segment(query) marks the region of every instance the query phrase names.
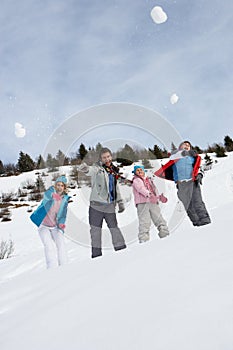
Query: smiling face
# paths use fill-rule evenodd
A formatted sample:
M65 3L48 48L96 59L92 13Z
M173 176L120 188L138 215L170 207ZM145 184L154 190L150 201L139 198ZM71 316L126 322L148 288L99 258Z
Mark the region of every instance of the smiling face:
M55 189L58 194L60 195L64 192L65 188L65 186L63 182L57 182L55 185Z
M110 166L112 162L112 154L111 156L110 152L105 152L107 153L103 153L101 156L101 160L103 164L104 163L106 166Z
M141 168L137 168L135 174L140 177L143 178L145 175L145 173L143 169Z
M185 142L181 145L180 149L187 150L185 151L190 151L191 148L189 143Z

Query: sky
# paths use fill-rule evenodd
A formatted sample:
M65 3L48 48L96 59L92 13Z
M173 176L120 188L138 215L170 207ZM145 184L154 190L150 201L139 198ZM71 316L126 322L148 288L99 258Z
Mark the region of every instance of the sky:
M20 151L28 153L35 158L43 152L50 137L71 116L92 106L115 102L125 102L139 105L157 112L173 125L182 137L203 148L215 142L223 142L224 136L233 136L232 119L233 78L232 73L233 42L232 37L233 26L232 22L233 2L229 0L222 2L215 0L197 0L190 2L186 0L167 1L137 0L115 0L109 1L71 0L43 1L25 0L18 2L11 0L1 0L0 25L0 125L1 130L0 149L0 158L4 163L16 162ZM154 22L150 12L156 6L160 6L167 15L167 20L159 24ZM110 124L107 139L116 137L114 128ZM147 139L139 136L140 144L151 147ZM106 130L99 130L99 139L104 140ZM86 147L92 143L92 138L86 138ZM170 97L175 94L179 100ZM95 146L97 137L93 141Z

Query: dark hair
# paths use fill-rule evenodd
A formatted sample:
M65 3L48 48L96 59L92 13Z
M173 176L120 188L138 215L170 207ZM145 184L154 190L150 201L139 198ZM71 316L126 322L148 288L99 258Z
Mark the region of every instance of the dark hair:
M179 149L184 143L188 143L190 146L191 149L192 147L192 146L190 142L190 141L185 140L184 142L183 140L179 146Z
M105 147L101 149L99 155L99 159L101 159L102 155L105 153L110 153L111 156L112 154L112 153L110 149L106 147Z

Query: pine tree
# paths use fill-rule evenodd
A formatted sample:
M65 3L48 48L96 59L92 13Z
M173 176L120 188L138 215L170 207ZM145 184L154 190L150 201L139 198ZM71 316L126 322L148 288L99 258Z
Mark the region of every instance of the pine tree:
M36 162L36 169L44 169L46 168L46 164L42 156L40 154Z
M171 152L178 150L177 149L177 148L173 142L171 144Z
M20 172L26 172L34 170L35 166L34 162L28 154L24 154L21 150L19 156L19 157L17 165Z
M168 151L164 148L162 152L162 158L168 158L169 156Z
M151 169L152 167L150 161L147 159L143 159L142 161L142 165L143 165L145 169Z
M65 156L63 164L65 166L70 164L70 158Z
M81 160L83 160L84 159L88 152L84 144L82 143L81 143L79 148L79 152L78 150Z
M3 174L4 172L4 166L1 160L0 161L0 174Z
M213 146L208 145L208 148L204 151L207 153L214 153L215 151L215 147Z
M127 144L125 144L125 145L121 150L116 152L117 161L118 161L125 165L129 165L136 161L138 161L138 157L136 153L133 149L132 147L131 147Z
M103 147L101 143L99 143L95 146L95 150L99 156L101 150Z
M43 192L45 191L45 187L44 182L40 175L39 175L36 180L35 184L35 188L37 192Z
M59 166L58 161L54 158L53 158L51 154L48 154L47 156L46 165L48 169L49 172L57 171L57 167Z
M205 162L205 165L209 166L213 164L213 161L211 157L210 157L207 153L204 158Z
M59 166L60 166L64 165L65 155L61 150L59 150L56 156L56 160L57 160Z
M203 151L199 146L195 146L194 148L193 146L193 151L194 149L197 153L198 154L202 154L203 152Z
M217 157L226 157L227 155L225 153L225 149L224 147L219 145L220 144L216 144L215 147L216 158Z
M154 155L156 159L162 159L163 157L163 151L158 145L154 145L154 146L153 150L149 149Z
M229 136L225 136L224 141L224 145L226 149L226 151L230 152L233 151L233 141Z
M6 163L8 164L4 164L4 173L6 173L9 177L9 175L13 175L18 173L17 165L16 165L12 163Z

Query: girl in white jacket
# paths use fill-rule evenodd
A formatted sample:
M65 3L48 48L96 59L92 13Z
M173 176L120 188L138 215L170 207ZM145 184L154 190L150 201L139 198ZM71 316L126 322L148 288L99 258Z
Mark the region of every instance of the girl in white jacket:
M70 197L66 193L67 180L65 176L61 176L56 179L55 186L51 186L44 194L44 197L40 205L36 210L31 216L30 218L38 227L39 235L44 246L45 257L46 261L47 268L50 268L65 264L67 261L67 254L64 239L64 233L68 202Z

